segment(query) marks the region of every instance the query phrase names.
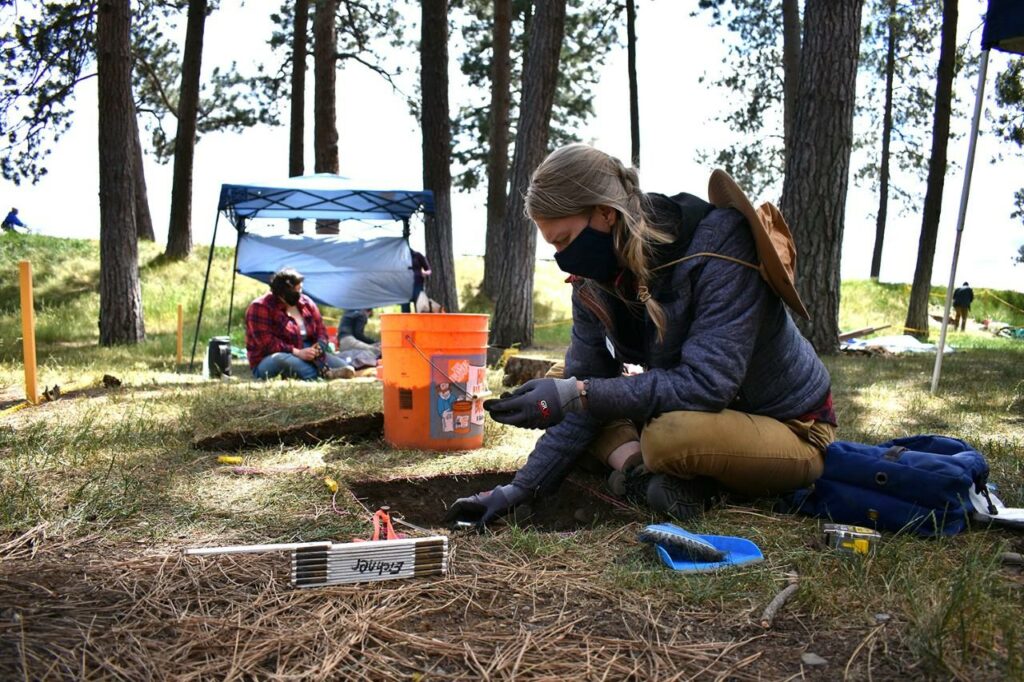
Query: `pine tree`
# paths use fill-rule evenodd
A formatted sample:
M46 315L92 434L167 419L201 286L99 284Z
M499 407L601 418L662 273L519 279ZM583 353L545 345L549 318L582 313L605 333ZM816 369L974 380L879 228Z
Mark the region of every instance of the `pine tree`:
M780 207L790 224L797 248L796 286L813 318L809 323L800 323L804 334L819 353L831 353L837 349L840 282L840 258L853 136L853 123L862 0L808 0L805 9L804 32L794 130L799 131L787 152L785 179Z
M943 13L941 35L941 44L935 89L934 123L926 194L922 215L922 223L915 270L906 320L904 327L917 338L927 339L929 332L928 306L931 287L931 275L940 217L945 176L947 168L947 150L950 128L956 56L956 28L958 16L957 0L943 0Z
M533 318L532 301L536 248L536 228L523 214L525 192L532 172L543 159L549 142L549 126L558 75L566 13L565 0L547 0L538 4L529 35L529 48L524 73L519 132L516 141L512 167L510 200L504 223L501 275L492 328L491 341L494 346L509 347L514 344L531 345L533 335Z
M144 340L145 336L137 257L137 242L134 209L133 159L131 154L132 120L134 116L131 82L130 0L99 0L97 8L96 43L99 113L98 126L99 130L100 270L100 305L99 328L101 345L132 344Z
M449 116L448 79L448 5L446 0L432 0L422 4L420 53L421 57L422 137L424 187L433 192L435 211L425 219L426 254L434 272L428 283L429 295L451 312L459 312L455 277L452 233L450 152L451 146L451 128Z

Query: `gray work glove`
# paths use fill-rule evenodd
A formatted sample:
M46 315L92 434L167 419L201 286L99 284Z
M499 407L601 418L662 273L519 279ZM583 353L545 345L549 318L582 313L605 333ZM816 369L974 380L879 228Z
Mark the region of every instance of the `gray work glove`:
M474 524L480 531L493 519L504 514L529 497L529 491L513 484L509 484L496 487L490 491L482 492L470 497L457 499L448 510L444 521L451 525L460 522Z
M528 381L510 394L505 394L501 398L484 401L483 406L495 421L519 427L545 429L562 421L567 413L583 411L583 405L575 377L562 379L545 378Z

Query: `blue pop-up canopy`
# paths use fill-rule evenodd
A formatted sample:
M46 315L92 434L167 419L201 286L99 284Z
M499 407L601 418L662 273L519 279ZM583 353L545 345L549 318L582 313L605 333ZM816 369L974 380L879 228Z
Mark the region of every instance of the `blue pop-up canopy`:
M419 190L400 190L389 188L367 189L367 184L337 174L321 173L312 175L293 177L275 186L228 184L222 185L218 209L228 215L237 229L243 229L245 219L310 219L333 220L359 219L368 220L396 220L407 221L416 212L434 213L433 198L431 191Z
M230 335L234 293L234 276L238 273L266 282L275 270L288 266L295 268L305 276L303 290L316 301L342 308L371 308L408 301L414 287L408 243L410 217L417 212L434 213L433 194L427 190L402 190L354 180L340 175L321 173L313 175L292 177L279 184L222 184L218 207L217 222L223 212L238 232L227 327ZM336 235L302 235L272 236L251 234L248 230L250 221L333 220L390 220L403 222L402 235L355 241ZM209 278L217 229L215 222L190 363L194 360Z
M982 36L982 50L998 49L1002 51L1015 53L1024 54L1024 3L1019 0L989 0L988 11L986 15L985 24Z

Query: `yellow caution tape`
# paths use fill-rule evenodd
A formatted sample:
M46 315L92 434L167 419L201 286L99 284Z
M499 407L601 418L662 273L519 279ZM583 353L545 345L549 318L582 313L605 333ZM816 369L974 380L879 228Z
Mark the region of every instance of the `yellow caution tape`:
M8 414L15 412L31 405L28 401L24 401L24 402L14 405L1 411L0 412L0 417L5 416Z
M1003 299L996 295L986 291L983 291L982 294L990 297L996 300L1002 304L1006 306L1019 312L1024 313L1024 309L1022 309Z

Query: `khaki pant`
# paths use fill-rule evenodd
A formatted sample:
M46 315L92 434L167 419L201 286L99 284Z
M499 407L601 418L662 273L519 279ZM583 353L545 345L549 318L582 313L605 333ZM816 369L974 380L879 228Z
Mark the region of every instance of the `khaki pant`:
M956 330L965 331L966 323L969 313L969 306L954 306L954 311L955 311L953 323L953 329Z
M729 490L744 495L774 495L807 486L819 477L823 470L824 450L835 439L835 427L823 422L791 420L786 421L732 410L725 410L716 413L689 411L668 412L656 417L643 428L642 435L630 420L619 419L608 422L592 443L590 453L606 465L613 450L628 442L639 440L645 465L652 471L670 474L682 478L705 476L716 480ZM564 372L564 363L557 363L546 375L560 379Z

